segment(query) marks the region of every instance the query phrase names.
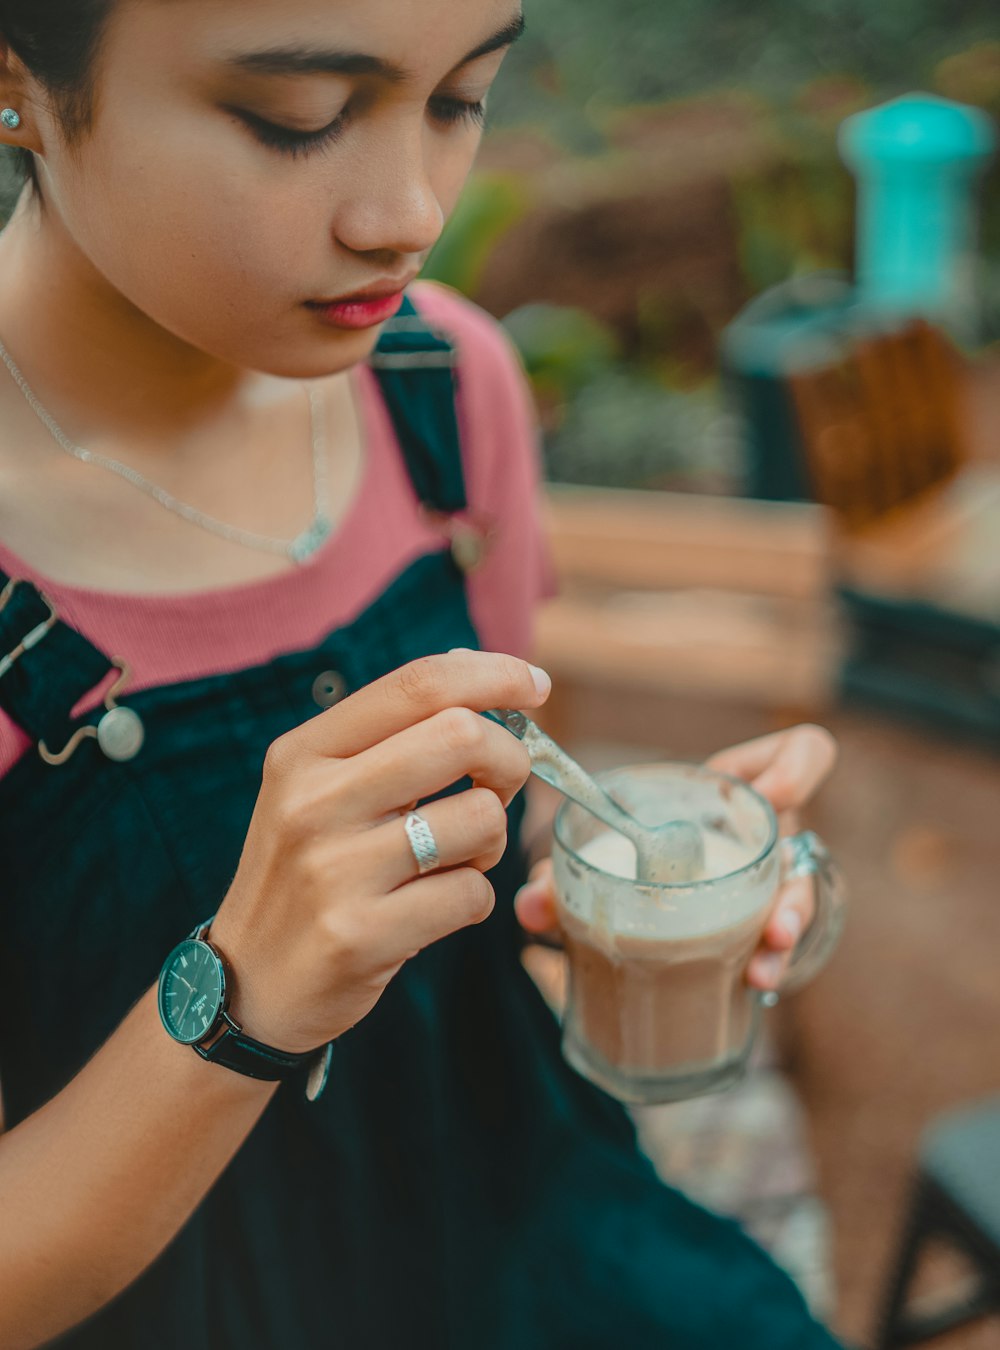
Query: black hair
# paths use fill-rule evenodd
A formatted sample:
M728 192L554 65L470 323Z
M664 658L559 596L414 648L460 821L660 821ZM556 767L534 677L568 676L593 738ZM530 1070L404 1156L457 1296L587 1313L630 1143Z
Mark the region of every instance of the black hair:
M92 124L96 91L95 70L97 56L114 0L0 0L0 36L50 94L60 118L64 135L71 144L84 136ZM38 182L33 153L24 149L15 149L13 156L15 173L21 181L29 181L37 191Z

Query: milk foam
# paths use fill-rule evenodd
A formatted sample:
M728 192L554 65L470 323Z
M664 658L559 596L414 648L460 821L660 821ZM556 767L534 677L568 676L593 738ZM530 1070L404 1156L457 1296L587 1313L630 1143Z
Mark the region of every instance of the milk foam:
M609 830L600 833L578 850L579 856L600 870L631 880L637 877L637 857L635 845L622 834ZM743 867L754 859L755 852L739 841L712 831L702 830L702 836L705 853L705 869L693 880L697 881L723 877Z
M757 857L761 849L712 830L703 830L705 870L692 889L666 887L632 892L626 883L636 878L637 860L634 844L613 830L601 831L577 850L579 857L608 875L605 879L588 872L562 883L563 903L576 918L594 929L594 940L603 945L623 937L673 941L700 938L742 923L771 904L777 887L779 864L775 851L764 865L741 871Z

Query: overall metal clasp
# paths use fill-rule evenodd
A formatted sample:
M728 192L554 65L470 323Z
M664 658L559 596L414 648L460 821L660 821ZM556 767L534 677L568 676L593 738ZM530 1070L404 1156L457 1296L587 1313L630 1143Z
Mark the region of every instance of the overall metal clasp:
M50 765L60 765L66 762L85 738L96 738L105 757L115 762L124 762L133 759L141 750L145 737L144 725L135 710L117 705L117 697L124 689L131 677L130 666L120 658L112 658L112 664L119 672L119 676L105 696L105 712L96 726L88 725L78 729L60 752L49 751L43 740L38 743L38 752L44 762Z
M142 721L132 709L121 707L117 704L117 697L123 690L131 677L130 666L120 658L112 658L111 665L119 671L119 676L105 696L105 713L96 727L89 725L78 729L64 747L57 754L50 751L43 740L38 743L39 755L47 765L60 765L66 762L85 738L96 738L100 748L106 757L119 763L135 758L144 743L145 733ZM14 649L0 659L0 678L7 674L16 662L46 637L60 619L56 607L47 595L36 587L36 592L49 611L47 618L28 633ZM5 608L17 586L22 583L22 578L12 578L0 593L0 613Z

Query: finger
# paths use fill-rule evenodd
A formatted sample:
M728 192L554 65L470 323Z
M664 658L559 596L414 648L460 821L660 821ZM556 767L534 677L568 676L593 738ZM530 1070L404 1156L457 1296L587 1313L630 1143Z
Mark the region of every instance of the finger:
M814 913L814 897L810 878L797 878L782 887L759 944L748 965L746 979L754 987L768 991L776 989L785 976L796 944L812 920Z
M342 757L352 756L448 708L463 707L479 712L494 708L535 709L545 702L552 685L546 673L524 661L504 654L460 650L426 657L403 666L350 695L338 704L286 734L290 749Z
M536 935L554 936L560 929L555 892L553 886L551 860L545 859L533 868L528 881L515 895L515 911L519 922L526 931Z
M762 936L761 948L786 951L794 947L813 919L815 910L814 885L811 877L798 877L786 883L781 889Z
M467 865L483 872L496 865L507 847L507 815L496 794L485 788L473 788L460 794L423 805L418 812L431 830L437 851L439 870ZM380 891L391 892L419 876L419 867L405 828L405 817L399 816L365 833L358 845L366 866L366 875L372 878Z
M765 991L776 991L785 977L791 958L790 953L770 952L756 952L747 968L746 981L752 987Z
M826 729L813 724L805 724L724 751L707 762L710 767L745 779L779 811L803 806L830 772L835 762L837 753L836 741Z
M792 729L774 760L753 782L755 789L771 802L777 811L799 808L805 805L832 770L837 756L837 745L831 734L822 727L809 724Z
M497 723L463 707L452 707L400 732L338 766L342 777L338 795L338 818L342 823L371 821L409 801L419 801L438 792L466 776L496 794L506 806L530 775L531 764L528 752L518 739Z
M491 913L495 903L493 888L480 871L470 868L456 868L449 871L431 874L410 882L388 895L373 908L371 923L385 936L388 964L391 959L407 960L428 945L465 927L483 922Z
M788 732L780 731L729 747L713 755L706 760L706 766L719 772L749 780L761 773L774 758Z
M528 874L527 883L544 882L550 887L554 886L554 867L552 858L548 856L541 859L533 865Z
M801 814L796 810L791 808L777 813L780 837L784 838L792 836L800 832L803 828Z

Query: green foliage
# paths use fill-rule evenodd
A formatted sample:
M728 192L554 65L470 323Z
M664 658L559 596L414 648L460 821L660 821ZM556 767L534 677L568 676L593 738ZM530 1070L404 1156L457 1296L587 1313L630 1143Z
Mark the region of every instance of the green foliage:
M515 310L504 319L504 325L519 351L527 372L543 401L569 399L598 376L618 358L618 344L614 334L594 317L579 310L547 304L534 304Z
M714 385L688 392L668 389L652 375L624 362L614 334L604 325L579 309L537 303L512 312L503 323L519 348L543 417L545 469L549 480L626 487L658 486L678 480L731 478L736 469L734 457L717 433L721 420Z
M850 272L853 258L854 182L836 153L836 129L848 114L914 88L928 88L1000 116L1000 56L994 0L805 0L755 0L618 0L527 0L528 32L511 56L491 100L491 122L507 131L531 132L564 148L562 182L584 185L564 200L585 204L601 171L634 172L636 189L674 200L680 218L686 209L686 186L722 185L716 276L725 268L722 217L733 220L733 276L743 276L747 298L793 276L825 271ZM547 420L549 473L556 478L586 482L642 482L683 467L716 415L711 345L728 317L710 280L704 286L707 344L691 321L691 291L675 278L652 291L632 313L619 304L621 342L632 353L632 369L588 342L579 314L529 306L509 327L525 356ZM1000 332L1000 175L991 174L982 193L982 308L986 335ZM616 268L611 255L601 280L603 313ZM696 242L680 243L692 270L702 265ZM564 199L555 195L548 208L556 212ZM733 119L734 99L746 105Z
M830 145L826 156L814 155L810 160L790 161L770 173L740 178L731 184L733 208L738 222L742 269L751 291L759 292L791 276L805 272L849 269L853 222L853 182Z
M629 367L613 366L599 373L581 387L566 406L562 422L547 435L544 447L545 467L548 480L621 487L661 487L701 480L732 479L738 470L737 457L727 452L733 447L717 433L721 419L714 387L686 393L667 389Z
M512 175L482 173L470 180L442 236L423 270L424 277L452 286L465 294L474 294L484 266L497 242L510 227L525 214L529 204L525 183Z
M620 0L612 7L602 0L528 0L528 32L511 57L490 107L498 122L507 125L534 121L566 127L570 120L552 110L571 106L587 125L600 125L602 108L660 101L731 83L781 97L809 81L835 73L851 73L886 96L929 83L935 66L945 55L997 37L996 0L862 0L753 0L670 0Z

